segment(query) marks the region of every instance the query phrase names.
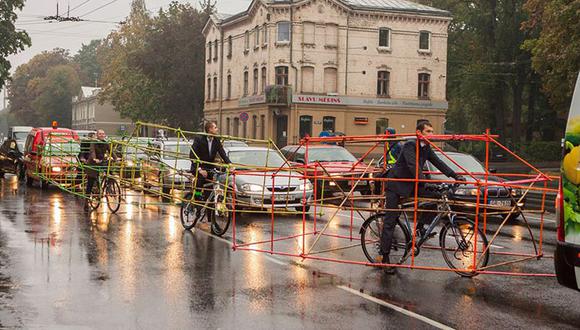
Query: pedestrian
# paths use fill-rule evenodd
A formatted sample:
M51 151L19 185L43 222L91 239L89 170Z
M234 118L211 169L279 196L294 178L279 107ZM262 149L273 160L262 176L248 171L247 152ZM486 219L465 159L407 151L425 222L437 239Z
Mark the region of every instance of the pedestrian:
M445 175L459 181L465 181L463 177L457 174L439 158L431 148L428 142L419 140L419 159L416 158L416 147L417 139L413 139L405 143L399 156L393 167L387 174L387 178L392 179L415 179L417 168L419 169L419 180L426 179L422 171L426 161L430 162ZM386 186L385 197L385 206L388 211L385 214L381 239L381 245L382 263L390 264L389 253L391 248L394 229L400 213L397 209L402 198L407 198L413 195L415 186L415 182L411 181L389 181ZM431 136L434 132L432 124L427 121L421 121L416 128L417 133L426 136ZM424 183L419 182L418 196L426 196L433 195L424 190ZM385 272L391 274L396 270L392 267L386 267ZM420 230L424 230L422 224Z

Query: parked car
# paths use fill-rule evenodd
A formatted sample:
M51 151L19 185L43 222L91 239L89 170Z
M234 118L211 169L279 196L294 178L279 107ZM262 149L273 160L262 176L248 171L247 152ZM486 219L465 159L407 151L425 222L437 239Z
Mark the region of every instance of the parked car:
M122 173L119 174L124 178L128 178L133 179L141 177L142 167L143 162L148 158L147 151L152 141L152 138L138 137L132 137L130 138L123 138L117 145L117 151L124 163L121 169Z
M269 168L264 171L245 174L236 174L235 178L236 192L236 198L238 205L244 207L267 208L293 208L299 211L303 211L303 202L308 206L304 209L308 212L310 207L307 205L311 202L313 191L313 187L310 181L301 178L302 174L290 170L284 159L277 151L263 147L232 147L225 150L236 169L245 169ZM219 180L225 186L226 176L221 176ZM226 180L233 186L233 175ZM273 170L283 168L281 171ZM278 175L273 176L276 172Z
M169 194L172 188L182 190L189 187L190 180L190 176L179 173L180 171L189 172L191 165L189 158L189 154L191 147L191 143L186 140L173 140L158 139L151 142L147 151L147 158L142 162L143 178L145 189L154 186L160 187L164 194Z
M96 131L94 130L75 130L75 131L81 140L88 138L89 135L92 134L96 135Z
M495 183L504 183L505 179L493 175L493 169L492 172L488 171L488 204L492 206L487 212L509 211L520 198L522 193L520 190L509 187L492 185ZM445 155L435 150L438 157L457 173L465 176L468 181L471 181L469 174L463 171L445 156L447 155L476 178L484 182L486 173L484 166L473 156L469 154L456 152L445 152ZM474 213L477 199L477 188L473 185L466 185L454 190L453 200L464 202L469 209L467 212ZM440 173L432 163L426 162L427 179L438 180L454 180ZM483 210L485 186L480 186L480 210ZM525 199L517 205L522 209L525 204ZM515 218L520 214L514 214L509 217Z
M221 143L224 148L229 147L248 147L248 144L242 141L236 140L225 140Z
M376 170L374 167L370 168L364 173L368 165L363 162L358 162L358 159L343 147L339 146L322 144L323 145L312 145L308 146L308 153L306 156L306 147L297 145L290 145L285 147L281 150L284 156L290 161L298 165L307 163L308 167L306 171L309 177L318 176L332 177L336 180L322 179L316 179L316 194L318 199L325 196L330 197L334 194L341 191L349 192L353 184L358 181L351 178L359 179L362 175L364 179L372 178ZM372 187L373 183L368 180L360 180L353 191L357 191L364 195L368 195L372 193Z
M45 127L35 128L30 131L25 144L23 161L25 169L25 178L27 185L31 186L37 180L41 188L46 188L49 182L60 184L74 184L77 177L78 158L77 157L80 151L80 144L78 136L73 130L66 128L60 128L55 125L52 127Z
M6 139L0 147L0 178L4 177L4 174L7 173L13 174L22 177L23 171L22 154L18 148L16 140L12 139Z

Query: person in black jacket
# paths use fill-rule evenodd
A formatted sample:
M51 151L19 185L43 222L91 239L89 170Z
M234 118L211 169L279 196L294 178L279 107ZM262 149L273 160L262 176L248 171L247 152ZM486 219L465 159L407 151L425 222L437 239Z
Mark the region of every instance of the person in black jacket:
M387 178L394 179L414 179L417 171L417 165L419 170L419 179L426 179L423 170L426 161L430 161L434 166L447 176L453 178L458 181L464 181L465 179L457 174L439 158L431 148L428 142L420 140L419 155L418 163L416 157L416 147L417 139L406 141L397 160L387 174ZM397 209L401 199L412 196L414 192L415 182L411 181L388 181L385 192L386 198L385 207L388 209ZM391 248L393 233L400 211L388 211L385 216L381 239L382 263L390 263L389 254ZM432 135L434 131L431 123L427 121L422 121L417 125L416 130L424 136L428 136ZM424 191L424 183L419 182L419 196L430 195ZM388 267L385 272L390 273L394 273L394 268Z
M219 154L222 160L227 164L231 163L218 137L214 136L219 132L216 121L207 121L204 127L205 131L208 135L196 136L193 141L192 149L189 156L192 163L191 166L191 171L193 175L197 175L196 188L197 192L207 181L212 179L210 170L216 167L214 164L217 154Z

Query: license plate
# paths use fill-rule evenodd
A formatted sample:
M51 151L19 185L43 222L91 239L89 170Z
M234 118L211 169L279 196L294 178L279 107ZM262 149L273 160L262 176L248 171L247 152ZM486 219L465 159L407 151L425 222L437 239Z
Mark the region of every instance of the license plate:
M491 199L490 204L495 206L510 207L511 205L511 201L509 200L492 200Z
M289 194L291 195L283 194L285 195L275 195L274 197L276 201L284 201L293 200L295 199L293 195Z

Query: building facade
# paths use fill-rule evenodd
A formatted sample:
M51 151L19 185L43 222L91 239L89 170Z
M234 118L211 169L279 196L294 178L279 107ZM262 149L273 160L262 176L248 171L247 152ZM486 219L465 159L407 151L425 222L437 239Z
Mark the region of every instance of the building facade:
M316 0L286 1L254 0L246 11L232 16L219 14L213 15L203 29L206 40L206 98L204 112L206 118L219 121L222 134L249 138L266 139L270 138L280 146L296 143L305 135L316 136L323 130L339 131L349 135L383 134L386 127L394 127L399 132L413 132L418 120L429 119L440 133L443 129L447 105L446 96L447 32L451 17L449 12L403 0Z
M122 119L119 113L115 111L113 105L108 102L100 104L98 100L99 88L86 87L82 87L79 96L73 97L72 108L72 129L79 130L90 130L103 129L107 135L113 135L118 136L133 133L134 126L130 120Z

